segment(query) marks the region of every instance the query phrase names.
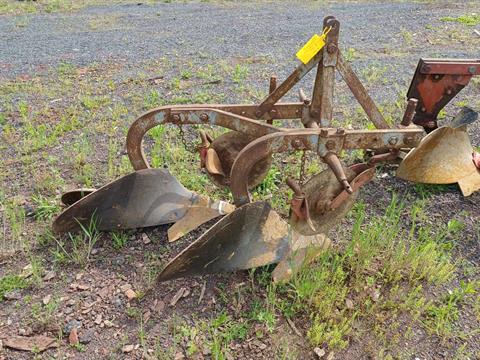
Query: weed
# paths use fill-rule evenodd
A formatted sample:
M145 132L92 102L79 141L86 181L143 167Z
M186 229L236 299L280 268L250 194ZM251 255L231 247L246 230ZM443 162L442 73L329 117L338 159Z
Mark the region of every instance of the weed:
M52 299L49 303L45 305L41 303L32 304L30 314L31 312L31 317L30 321L38 327L39 326L44 329L54 322L54 316L60 302L56 299Z
M6 293L8 293L14 290L27 288L28 284L28 283L26 279L20 276L16 275L13 275L9 274L11 275L6 275L0 278L0 300L3 300Z
M88 265L93 248L100 237L100 234L97 229L95 215L93 215L87 227L79 223L81 230L81 232L77 234L67 233L72 247L67 247L63 241L56 238L55 239L57 247L53 252L55 260L60 263L67 262L72 262L83 267Z
M455 322L459 319L459 306L465 303L467 297L477 294L480 285L480 281L466 282L461 281L460 286L450 291L438 302L433 302L427 305L424 323L425 327L430 331L442 337L449 337L453 334Z
M35 219L43 220L47 220L52 218L56 214L60 211L60 206L53 201L46 198L41 195L34 195L32 198L33 204L34 202L35 210L34 215Z
M358 58L358 54L357 49L349 47L351 48L347 48L343 54L343 57L344 55L346 61L351 62Z
M129 234L126 232L120 231L116 232L116 231L111 233L111 236L113 244L114 249L118 250L124 248L127 243L129 238Z
M240 84L247 78L248 74L248 67L244 66L246 65L237 64L234 68L234 69L232 76L233 83Z
M327 251L320 255L317 262L297 274L289 284L278 287L277 293L283 297L282 301L274 300L277 308L289 315L294 314L303 309L311 313L312 321L308 334L310 341L316 345L326 344L330 349L342 349L348 345L348 338L352 332L352 324L358 319L368 322L380 337L385 333L385 313L392 322L400 311L410 313L415 322L420 320L426 312L427 304L423 295L422 283L445 283L451 279L455 266L450 262L449 252L451 248L450 239L462 226L455 222L436 228L427 226L421 222L423 212L421 203L412 208L412 224L410 229L402 229L400 219L404 206L394 197L385 214L365 222L365 206L360 203L354 209L355 220L352 232L352 240L342 251L336 250ZM383 317L376 318L381 311Z

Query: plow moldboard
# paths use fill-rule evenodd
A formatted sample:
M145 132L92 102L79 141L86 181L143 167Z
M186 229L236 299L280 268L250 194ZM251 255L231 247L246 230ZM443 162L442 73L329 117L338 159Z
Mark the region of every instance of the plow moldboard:
M176 278L220 272L225 272L252 268L278 262L285 254L289 247L289 228L286 222L265 202L256 202L244 205L219 221L198 239L185 249L170 262L158 277L160 282Z
M129 174L106 185L79 200L58 216L53 225L53 229L57 234L80 229L80 224L85 225L91 221L93 215L95 218L98 230L128 229L152 226L174 222L182 218L186 211L187 207L194 199L195 195L186 189L165 169L145 169Z

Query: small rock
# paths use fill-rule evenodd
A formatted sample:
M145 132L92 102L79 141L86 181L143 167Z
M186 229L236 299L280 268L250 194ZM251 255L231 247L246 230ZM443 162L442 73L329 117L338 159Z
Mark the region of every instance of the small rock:
M137 295L135 291L131 289L127 289L129 290L125 291L125 294L129 301L133 300L134 299L138 296Z
M46 295L42 300L42 302L45 306L46 305L50 302L52 296L50 295L52 294L50 294Z
M104 323L106 327L110 328L115 326L116 325L112 322L108 320L105 320Z
M102 321L102 315L100 314L98 314L95 319L95 321L94 319L95 324L100 325Z
M52 279L56 276L56 273L53 271L48 271L43 278L44 281L48 281Z
M122 352L125 353L129 353L133 351L134 349L134 345L132 344L128 344L130 345L126 345L122 347Z
M326 354L325 350L318 347L315 347L314 349L314 353L319 357L317 358L321 358Z
M352 309L354 308L354 304L352 300L348 298L345 301L346 307L351 310Z
M26 278L30 277L33 273L33 268L32 264L28 264L22 269L22 273L20 275L21 277Z
M161 314L163 311L165 307L165 302L161 300L157 301L156 301L152 309L152 310L158 314Z
M125 257L123 256L117 256L117 257L113 259L113 264L117 265L119 266L124 264L125 262Z
M261 350L263 350L267 348L267 345L262 342L258 340L254 340L253 343L255 346Z
M20 291L18 290L15 290L5 293L3 297L7 300L19 300L21 297Z
M78 290L84 291L89 289L90 287L89 285L83 284L78 284L77 287Z
M91 342L93 337L94 333L93 329L91 329L87 331L86 332L79 335L79 342L82 344L87 344Z
M121 285L120 288L122 292L126 292L127 290L132 289L132 285L127 283L128 284Z
M69 335L69 344L71 345L75 345L79 343L79 341L77 329L76 327L73 327Z
M143 244L149 244L151 241L147 234L143 233L142 234L142 240Z
M183 287L179 289L176 294L175 294L170 302L170 306L175 306L179 299L183 297L185 292L188 291L185 287Z
M120 307L123 305L123 300L118 296L117 296L113 298L112 302L115 306Z
M181 360L185 359L185 357L183 353L182 352L178 352L177 354L176 352L174 359L177 360Z
M64 334L70 334L70 332L74 329L72 328L77 328L77 329L82 327L82 322L79 321L75 319L72 319L64 326L63 331Z

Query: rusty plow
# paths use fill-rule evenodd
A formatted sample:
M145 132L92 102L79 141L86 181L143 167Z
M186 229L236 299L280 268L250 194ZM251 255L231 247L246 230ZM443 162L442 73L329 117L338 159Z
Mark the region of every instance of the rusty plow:
M129 159L135 171L98 189L81 189L64 194L62 200L67 207L52 225L56 233L74 231L95 216L100 230L130 229L169 224L168 237L172 242L213 218L222 217L169 262L158 277L159 281L191 276L248 269L276 263L272 276L275 281L286 281L302 267L316 259L320 253L330 246L329 233L349 212L364 186L375 179L376 165L388 163L398 164L397 177L416 182L442 184L458 183L465 197L480 189L480 155L476 153L467 133L467 126L477 120L478 114L470 109L463 109L448 127L438 121L438 114L480 71L480 59L420 59L405 99L405 110L397 116L397 125L386 120L342 53L339 44L340 22L331 15L324 19L314 42L310 41L296 54L300 61L291 74L281 83L272 75L264 100L256 104L200 104L164 106L150 110L136 119L128 130L126 144ZM143 140L148 131L157 126L177 126L184 146L197 153L200 171L217 186L232 193L234 204L215 200L187 189L165 169L152 169L144 153ZM348 127L334 126L340 119L334 119L334 89L337 72L372 124L368 129L353 125ZM263 183L275 161L285 164L278 167L285 182L279 186L290 187L290 192L273 191L272 197L291 195L283 203L290 205L289 213L274 210L265 199L253 201L253 189ZM316 71L311 97L302 90L298 91L298 102L281 102L282 98L310 72ZM347 164L343 157L347 151L361 150L369 154L361 163ZM183 128L194 125L200 132L187 135L200 141L189 147ZM324 164L322 170L309 171L306 162L313 158Z

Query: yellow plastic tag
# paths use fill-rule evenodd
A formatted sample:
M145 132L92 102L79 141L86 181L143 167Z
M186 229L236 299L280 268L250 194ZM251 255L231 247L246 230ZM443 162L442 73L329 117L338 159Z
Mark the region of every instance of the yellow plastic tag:
M311 37L309 41L296 53L297 58L304 64L307 64L325 45L325 40L327 35L331 28L329 28L324 30L324 31L321 35L315 34Z

